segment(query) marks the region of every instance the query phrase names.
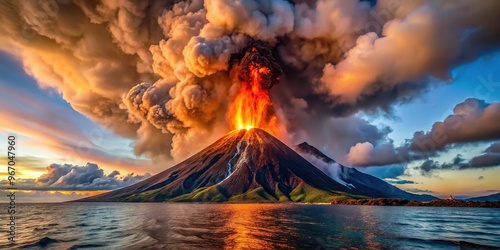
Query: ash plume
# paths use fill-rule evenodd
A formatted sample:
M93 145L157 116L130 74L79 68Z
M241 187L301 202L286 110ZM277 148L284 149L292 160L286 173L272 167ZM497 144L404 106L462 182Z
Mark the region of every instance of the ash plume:
M261 41L257 41L252 43L245 49L242 58L237 58L242 55L236 55L232 61L233 68L229 71L234 71L239 81L248 83L252 81L250 71L252 67L259 68L263 67L267 68L269 73L259 75L263 79L260 83L263 89L267 90L279 83L282 72L281 66L272 50L274 49L267 43Z
M122 136L135 140L134 153L159 160L169 158L181 160L197 151L230 130L226 115L231 100L238 86L230 76L235 67L258 62L274 69L264 82L271 93L273 104L281 121L286 127L288 139L299 141L312 139L314 144L335 147L342 155L357 143L382 141L380 134L388 134L383 131L370 131L364 134L351 126L372 126L355 115L359 112L390 112L393 105L411 100L434 84L431 78L451 80L450 71L456 66L476 59L500 46L499 0L471 1L466 0L448 1L417 0L413 1L381 0L375 2L332 0L256 0L122 1L101 0L91 1L49 1L0 1L0 49L20 59L27 73L37 80L41 88L54 89L77 111ZM333 146L337 134L344 143ZM319 131L326 131L322 137L314 136ZM240 69L238 78L246 75Z

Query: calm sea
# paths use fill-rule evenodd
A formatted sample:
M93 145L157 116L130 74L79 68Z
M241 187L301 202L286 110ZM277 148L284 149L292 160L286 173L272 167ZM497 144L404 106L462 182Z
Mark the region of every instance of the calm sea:
M17 210L17 245L8 244L6 235L0 239L0 249L16 249L20 247L27 249L239 249L435 249L499 249L500 243L500 209L472 208L394 207L331 205L280 204L215 204L139 203L62 203L58 204L20 204ZM7 221L5 211L3 218ZM1 230L5 232L6 226Z

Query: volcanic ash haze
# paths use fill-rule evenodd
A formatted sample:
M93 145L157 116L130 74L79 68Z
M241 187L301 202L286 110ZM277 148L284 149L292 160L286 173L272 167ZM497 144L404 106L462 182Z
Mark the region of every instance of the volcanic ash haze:
M203 201L207 202L236 201L258 201L330 202L335 199L361 197L353 194L349 188L336 182L311 164L291 149L268 133L260 129L254 128L250 129L234 130L205 149L184 161L148 179L131 186L96 196L83 199L79 201Z

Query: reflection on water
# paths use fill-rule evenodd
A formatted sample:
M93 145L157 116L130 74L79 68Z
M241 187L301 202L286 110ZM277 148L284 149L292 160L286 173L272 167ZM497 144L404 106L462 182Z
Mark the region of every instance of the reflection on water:
M59 204L21 204L18 209L17 245L8 244L6 237L0 238L0 248L53 249L257 249L415 249L496 249L500 244L500 209L470 208L393 207L326 205L284 204L232 204L122 203L63 203Z
M362 223L361 227L367 228L371 228L372 230L367 231L363 236L364 240L367 244L367 248L370 249L380 249L382 248L382 244L376 240L377 235L379 235L383 232L379 232L377 225L377 222L374 217L373 212L372 206L362 206L359 208L360 214L360 219Z

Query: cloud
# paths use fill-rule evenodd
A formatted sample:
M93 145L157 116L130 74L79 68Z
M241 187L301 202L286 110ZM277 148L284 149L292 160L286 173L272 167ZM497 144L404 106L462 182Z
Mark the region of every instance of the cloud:
M369 142L365 142L363 143L358 143L350 148L349 152L346 157L346 161L353 166L382 166L394 164L401 163L405 162L405 160L411 157L412 159L425 157L423 155L416 153L411 152L407 148L403 147L399 148L395 148L392 142L388 143L381 144L375 147Z
M346 103L354 105L365 97L376 94L380 91L389 92L397 89L398 85L413 81L423 80L428 76L449 79L449 69L455 65L469 59L470 54L466 45L470 46L475 50L479 46L489 46L472 38L488 34L492 35L491 31L498 28L498 24L491 24L489 20L495 15L491 8L495 9L499 8L498 2L488 1L480 5L464 1L460 1L450 5L434 1L423 1L419 3L401 2L395 12L395 18L385 23L381 34L372 31L357 37L355 46L344 54L344 59L336 64L328 64L324 67L319 90L330 93L335 102ZM464 31L471 27L482 27L466 37ZM488 36L498 44L498 36ZM463 12L464 7L478 12ZM460 22L455 21L464 19L468 21ZM479 42L471 45L472 41Z
M456 155L450 162L440 163L436 161L430 159L423 162L420 166L415 168L421 170L423 175L428 175L432 172L439 170L443 170L450 169L454 170L475 169L480 169L496 167L500 167L500 152L498 152L498 148L499 142L495 142L490 144L488 148L483 151L483 154L473 157L469 159L464 159L461 154Z
M134 184L151 176L149 173L142 175L135 175L131 173L121 177L119 172L115 170L108 175L105 175L103 170L99 168L96 164L88 163L84 166L80 166L68 164L59 164L53 163L46 167L46 173L35 179L33 189L36 190L109 190L116 189Z
M386 178L386 181L392 184L397 184L401 185L408 184L418 184L415 182L410 180L398 179L391 179L387 180Z
M493 167L500 166L500 153L484 153L484 154L477 156L474 157L470 159L469 164L465 165L460 168L478 168Z
M441 122L434 123L431 130L427 132L420 131L415 133L412 139L411 148L415 150L428 152L432 151L441 150L450 145L456 143L466 143L491 140L500 139L500 128L494 125L500 123L500 103L496 102L490 103L473 98L469 98L454 107L453 113L447 117Z
M490 103L473 98L469 98L455 106L452 114L448 116L442 121L434 123L430 131L425 132L421 131L415 132L412 138L407 140L405 144L399 147L395 147L392 142L381 143L375 146L369 142L358 143L351 147L345 159L348 164L355 166L381 166L391 164L404 163L431 158L446 150L455 146L494 140L500 138L500 128L494 124L500 124L500 103L496 102ZM485 154L476 157L467 164L459 167L460 168L485 167L498 165L500 158L496 152L500 146L492 144ZM437 166L429 160L424 162L420 168L425 172L428 172ZM444 165L443 168L453 168L450 166ZM459 165L452 161L451 165Z
M229 0L206 0L205 5L207 12L207 20L213 25L223 28L224 30L235 31L260 40L272 40L277 37L285 35L293 31L294 28L295 18L293 11L293 7L290 2L283 0L270 1L265 3L253 0L236 2Z
M500 153L500 142L495 142L491 144L484 152L487 153Z
M318 145L318 148L334 159L342 165L353 166L345 160L344 156L349 152L349 148L359 142L366 142L376 144L383 143L388 140L387 135L392 131L390 127L377 127L366 120L357 116L339 117L331 117L325 116L321 113L309 112L307 110L308 103L303 99L289 99L292 101L288 105L281 108L280 113L285 114L289 123L286 125L291 132L288 140L296 144L306 141L312 145Z
M432 194L436 192L427 189L411 188L408 188L404 189L404 190L411 193L417 193Z
M127 122L127 111L120 108L122 94L143 79L151 78L151 63L147 58L139 55L146 55L150 44L156 40L151 37L159 27L156 21L158 9L153 8L154 3L149 7L143 5L128 4L110 6L105 3L93 4L85 2L54 3L53 8L46 8L44 4L36 2L2 4L0 10L5 19L0 28L5 36L0 41L0 49L13 53L22 61L25 71L36 79L43 89L52 89L62 94L63 98L70 103L72 108L90 118L94 121L109 128L119 135L129 138L135 138L138 125ZM150 11L157 14L147 15L141 11ZM146 41L138 36L152 38ZM9 48L17 48L16 53ZM148 65L149 69L143 65Z
M490 144L488 148L484 150L483 154L471 158L468 164L462 166L462 168L478 168L493 167L500 166L500 142L495 142L491 144Z
M391 165L387 166L368 167L358 168L357 169L364 172L382 179L396 179L400 176L405 175L406 168L402 165Z
M16 200L20 200L27 203L40 203L63 202L70 201L79 199L103 193L102 191L55 191L33 190L17 190L16 193ZM10 191L0 190L0 194L5 197Z
M420 169L423 176L424 175L430 175L430 173L436 170L441 169L441 167L438 162L437 162L433 160L426 160L416 169Z
M144 172L144 168L152 167L158 169L157 165L149 160L136 158L133 154L129 153L131 140L118 138L110 131L95 124L87 118L74 110L58 93L48 92L38 89L34 80L27 76L19 75L23 70L13 60L2 53L0 56L7 70L0 80L0 87L3 91L0 95L0 104L6 107L0 115L2 119L0 121L1 131L8 134L12 133L21 136L22 140L30 140L23 148L24 153L18 161L25 168L43 167L50 163L43 159L42 164L29 155L29 151L33 149L39 152L50 151L56 153L61 161L70 162L83 162L90 159L105 168L113 168L123 170ZM160 148L155 142L161 140L161 135L152 137L157 140L150 140L147 145ZM14 107L9 104L14 102L21 104ZM115 144L119 144L119 153L117 153ZM163 142L167 147L169 142ZM8 117L17 117L14 120ZM167 163L163 161L162 166Z

